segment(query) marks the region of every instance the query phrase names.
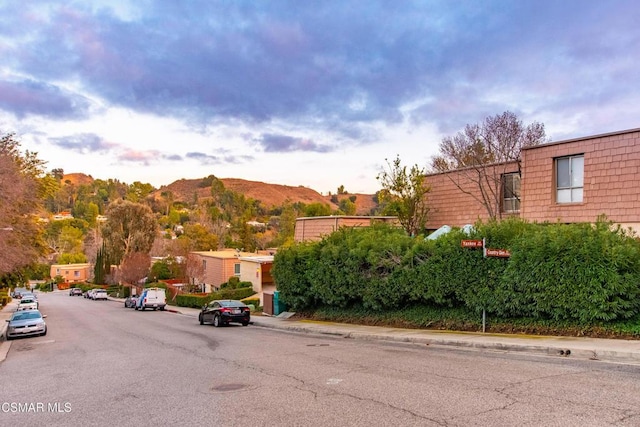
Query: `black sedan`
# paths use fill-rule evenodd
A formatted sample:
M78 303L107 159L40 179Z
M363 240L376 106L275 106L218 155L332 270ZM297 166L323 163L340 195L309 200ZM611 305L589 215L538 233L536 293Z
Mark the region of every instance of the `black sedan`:
M232 323L240 323L244 326L247 326L250 322L250 308L240 301L234 300L216 300L203 307L199 315L199 321L202 326L205 323L211 323L215 326L218 327Z

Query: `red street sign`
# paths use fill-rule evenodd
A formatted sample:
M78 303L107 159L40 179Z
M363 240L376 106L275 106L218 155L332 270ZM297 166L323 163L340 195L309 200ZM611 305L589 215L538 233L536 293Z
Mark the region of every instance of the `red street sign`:
M487 248L486 251L486 256L489 257L501 257L505 258L510 256L511 255L509 251L505 249L491 249Z
M481 240L462 240L461 243L461 247L466 248L479 248L483 247L483 241Z

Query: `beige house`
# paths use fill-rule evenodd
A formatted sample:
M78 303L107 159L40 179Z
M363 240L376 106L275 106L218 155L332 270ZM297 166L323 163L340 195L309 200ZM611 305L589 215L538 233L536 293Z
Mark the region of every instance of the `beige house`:
M240 278L240 257L246 257L254 254L233 249L226 249L217 251L197 251L192 253L199 257L202 263L204 271L204 275L200 285L204 284L204 292L211 292L219 289L222 284L227 282L229 278L235 276Z
M522 151L520 162L489 166L489 168L499 167L502 178L500 191L502 215L516 215L531 221L572 223L581 222L593 222L603 213L613 222L640 233L640 128L622 131L555 142L527 148ZM457 188L455 182L460 183L467 192L478 191L472 183L464 180L464 171L427 175L426 179L432 190L427 195L431 209L427 225L432 231L443 225L460 226L473 223L479 219L488 220L487 210L475 199Z
M66 283L86 282L91 276L92 265L88 263L82 263L80 264L57 264L51 265L50 272L50 276L52 279L58 276L62 277Z
M244 256L239 258L240 262L240 280L243 281L251 282L253 289L260 296L260 305L264 305L264 292L273 293L276 289L275 283L271 274L271 269L273 262L274 256L268 255L255 255L251 256Z
M296 219L294 238L296 242L321 240L323 236L330 234L342 227L368 227L375 223L386 223L398 225L397 217L393 216L319 216L317 217L302 217Z

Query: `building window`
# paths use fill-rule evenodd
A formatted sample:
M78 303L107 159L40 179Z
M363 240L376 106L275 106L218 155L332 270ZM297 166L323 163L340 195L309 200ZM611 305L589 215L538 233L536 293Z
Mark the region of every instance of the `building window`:
M204 271L206 271L206 260L203 259L202 262L202 266Z
M557 203L578 203L583 201L583 189L584 167L584 155L578 155L574 156L566 157L556 159L556 184L557 192L556 199Z
M234 275L236 276L240 276L240 265L241 264L237 263L235 264L234 265Z
M503 175L503 202L502 204L503 212L520 212L520 177L519 173L509 173Z
M74 277L80 277L80 272L76 270L75 272L74 270Z

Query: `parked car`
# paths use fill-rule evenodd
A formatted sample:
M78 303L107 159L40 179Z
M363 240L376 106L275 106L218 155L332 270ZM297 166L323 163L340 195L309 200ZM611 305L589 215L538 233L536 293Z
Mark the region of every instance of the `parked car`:
M69 292L69 295L72 296L82 296L83 294L82 289L78 288L71 288Z
M86 291L84 295L85 298L89 299L93 299L93 296L95 289L91 289L87 291Z
M30 292L22 292L21 294L21 298L25 298L32 299L37 301L37 297L34 293Z
M202 326L205 323L211 323L215 326L218 327L232 323L240 323L244 326L247 326L250 322L250 308L241 301L233 300L214 300L203 307L199 315L199 321Z
M38 301L32 298L23 297L20 301L17 308L17 311L34 310L38 310L39 306Z
M153 310L159 309L164 311L166 304L166 297L165 290L162 288L153 287L155 288L146 288L139 297L136 303L135 309L144 311L147 308L153 308Z
M42 315L40 311L36 310L31 310L27 311L17 311L13 313L10 319L7 319L8 325L6 332L6 339L10 340L16 337L23 336L39 335L44 336L47 332L47 327L44 319L47 315Z
M92 298L94 300L107 300L107 294L106 290L102 289L95 289L93 293Z
M127 308L135 308L137 303L138 297L136 296L130 296L125 299L124 306Z

